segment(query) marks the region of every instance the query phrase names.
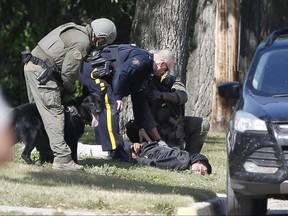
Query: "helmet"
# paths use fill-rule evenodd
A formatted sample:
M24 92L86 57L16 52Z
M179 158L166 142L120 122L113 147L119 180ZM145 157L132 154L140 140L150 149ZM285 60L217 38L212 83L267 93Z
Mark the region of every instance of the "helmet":
M102 18L98 19L95 19L95 20L91 22L91 26L96 37L99 38L104 37L108 44L114 43L112 42L116 39L117 33L116 27L115 25L112 21L106 18Z

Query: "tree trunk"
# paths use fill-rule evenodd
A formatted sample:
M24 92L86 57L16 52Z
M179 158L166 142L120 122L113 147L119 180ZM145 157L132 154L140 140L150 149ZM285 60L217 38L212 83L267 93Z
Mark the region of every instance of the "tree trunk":
M138 0L136 4L135 16L132 25L131 37L131 42L142 48L149 50L154 49L160 49L167 48L173 51L176 62L174 73L177 76L185 83L186 77L186 69L188 57L188 50L189 32L191 24L192 2L191 0L152 0L148 1L144 0ZM120 127L123 131L125 122L126 122L133 117L130 99L129 97L124 100L126 106L120 117Z
M195 17L194 31L193 35L192 46L187 67L187 76L186 89L189 94L188 101L185 107L185 114L193 116L205 117L210 120L211 115L212 99L213 86L215 57L215 27L216 5L216 1L199 0L197 6Z
M172 50L176 60L175 71L175 75L181 78L181 80L185 82L186 67L188 58L188 45L192 14L192 0L138 0L136 4L136 9L134 19L132 24L131 39L131 43L135 43L140 47L150 50L151 49L157 49L168 48Z
M223 0L215 1L199 0L197 8L195 29L193 37L193 44L196 44L190 55L187 77L187 88L190 94L189 102L186 105L186 114L194 116L206 117L210 120L211 126L211 131L221 131L226 126L227 118L230 114L231 110L229 108L230 102L225 101L218 96L217 91L217 85L222 82L236 79L238 36L238 20L239 0Z
M235 100L226 100L220 97L217 92L217 85L222 82L229 81L235 81L237 72L238 42L238 37L239 29L238 25L240 4L239 0L222 0L217 2L216 27L216 35L215 58L215 71L213 89L212 117L211 124L212 131L219 132L226 128L227 122L230 116L232 111L231 107L235 102Z

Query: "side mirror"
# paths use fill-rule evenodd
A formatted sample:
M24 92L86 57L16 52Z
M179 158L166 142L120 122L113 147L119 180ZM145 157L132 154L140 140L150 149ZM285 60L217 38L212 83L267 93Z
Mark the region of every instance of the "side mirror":
M231 98L234 99L239 99L240 97L240 82L235 81L233 82L226 82L218 84L217 87L219 96L224 98L227 99Z

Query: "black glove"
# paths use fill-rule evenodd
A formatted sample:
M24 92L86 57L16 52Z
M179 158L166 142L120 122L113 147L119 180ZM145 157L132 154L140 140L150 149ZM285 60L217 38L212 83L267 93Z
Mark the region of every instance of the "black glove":
M163 99L163 93L159 91L155 90L151 90L153 91L149 91L147 94L148 98L151 100L159 100Z
M176 77L172 75L168 75L162 80L162 84L168 88L171 89L176 80Z

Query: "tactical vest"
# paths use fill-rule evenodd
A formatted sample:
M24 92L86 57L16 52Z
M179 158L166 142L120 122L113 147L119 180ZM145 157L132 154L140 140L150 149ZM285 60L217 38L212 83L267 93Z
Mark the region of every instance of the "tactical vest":
M86 34L88 36L87 28L79 25L77 25L74 23L70 22L62 25L58 27L53 30L42 39L41 40L38 44L43 50L43 51L51 57L56 65L60 68L61 68L64 56L65 56L66 50L64 47L64 44L60 37L60 34L64 31L68 29L74 28L79 30Z

